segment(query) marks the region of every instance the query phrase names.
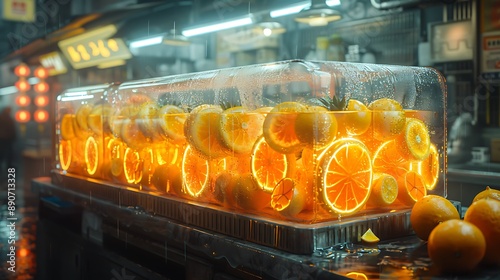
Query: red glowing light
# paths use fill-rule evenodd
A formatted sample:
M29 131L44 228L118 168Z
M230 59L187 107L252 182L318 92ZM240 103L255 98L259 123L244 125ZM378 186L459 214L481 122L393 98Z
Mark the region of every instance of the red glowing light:
M49 101L48 96L44 95L36 96L34 102L36 106L40 107L44 107L44 106L48 105Z
M49 84L44 81L42 81L34 85L34 88L35 92L40 93L44 93L48 92L49 88Z
M48 70L41 66L38 66L34 71L34 76L40 79L44 79L48 77Z
M25 95L19 95L16 99L16 104L21 107L28 106L30 104L31 100L29 96Z
M21 257L25 257L30 253L28 249L25 248L21 248L19 251L19 256Z
M47 111L42 109L39 109L34 112L34 117L35 121L39 123L46 122L48 119L49 115Z
M19 91L24 92L28 91L30 89L30 85L24 78L20 78L15 84L15 86Z
M30 112L26 110L20 110L16 112L15 118L17 122L21 123L25 123L29 121L30 121L31 115L30 117Z
M21 77L28 77L30 73L30 69L26 64L22 63L15 67L14 72L16 76Z

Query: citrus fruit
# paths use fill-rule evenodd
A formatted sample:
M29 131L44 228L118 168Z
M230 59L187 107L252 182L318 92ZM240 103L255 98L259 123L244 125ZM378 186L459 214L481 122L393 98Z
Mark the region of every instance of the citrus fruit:
M191 146L187 146L185 150L183 155L182 166L182 176L184 179L184 184L185 190L188 195L193 198L198 198L204 195L208 192L209 188L209 182L210 166L208 160L195 151Z
M397 145L394 140L390 140L380 145L373 155L373 170L376 172L385 173L391 175L398 180L402 176L409 171L410 162L399 152Z
M355 139L343 138L334 142L319 156L317 170L317 185L319 188L320 199L324 204L328 210L338 214L347 215L354 214L362 208L366 203L370 194L372 185L372 166L369 151L363 143Z
M385 141L394 138L402 132L404 128L406 119L404 110L400 104L396 100L388 98L382 98L373 101L368 105L368 109L372 111L372 125L373 135L377 140L381 141Z
M358 100L350 99L348 102L346 110L347 112L341 114L342 121L339 123L343 130L349 135L360 135L366 132L370 126L372 121L372 114L365 104Z
M464 220L473 224L479 228L485 237L486 245L486 251L483 260L484 264L500 266L500 201L489 198L484 198L472 203L465 213Z
M95 134L100 135L104 132L108 132L109 128L107 119L110 114L112 110L111 106L107 104L99 104L94 106L90 112L87 117L87 124L88 126Z
M220 115L223 109L219 106L213 105L208 105L204 104L194 108L188 116L184 127L184 131L188 141L194 149L201 153L205 157L211 159L224 157L228 152L221 141L220 130Z
M493 199L498 200L500 201L500 190L493 189L488 186L487 186L485 190L480 192L473 198L473 202L480 200L480 199L489 198Z
M71 114L65 114L62 118L60 125L60 134L63 140L70 140L76 137L75 135L73 122L74 122L75 115Z
M413 205L427 194L427 188L426 188L421 175L413 171L409 171L397 179L398 185L398 200L406 205Z
M139 182L142 178L142 165L139 153L128 146L125 150L123 158L123 169L125 177L127 183L132 184Z
M251 156L251 171L257 182L260 188L268 192L271 192L279 181L286 176L292 173L294 162L295 164L295 155L288 155L280 153L270 147L262 136L255 142Z
M142 172L141 185L151 186L152 184L152 176L156 166L155 162L153 149L150 147L146 147L146 148L142 150L139 154L142 162Z
M179 144L184 143L186 140L184 133L184 126L187 116L186 112L181 108L177 106L171 105L165 105L160 108L158 112L158 124L160 128L163 133L172 143Z
M159 109L158 105L154 102L145 102L139 106L139 111L137 115L137 119L136 120L141 131L146 137L153 138L158 137L157 130L157 117Z
M84 153L87 173L91 176L95 174L98 170L99 164L101 163L102 159L101 151L100 151L98 142L96 140L93 136L91 136L87 138L85 145L85 149Z
M85 130L85 131L90 129L88 125L87 119L92 110L92 106L89 104L84 104L80 106L76 112L76 121L80 129Z
M158 144L154 150L155 151L155 155L156 163L159 165L170 164L174 164L178 165L182 159L182 157L184 149L182 146L173 145L166 141L163 143Z
M135 120L137 117L139 111L139 107L129 106L125 106L113 110L108 118L108 126L109 126L112 133L115 137L121 138L122 126L124 122L125 119L130 119Z
M371 229L370 227L361 237L361 240L366 243L376 243L380 241L380 239L375 235Z
M336 117L324 107L320 106L309 106L305 112L300 112L297 116L295 122L295 133L299 141L307 145L312 146L323 147L331 143L336 138L338 126Z
M422 160L428 157L431 143L429 133L427 128L424 122L420 120L413 118L407 118L405 124L404 129L400 136L396 140L396 142L400 148L401 153L410 159L415 160Z
M228 207L232 207L236 205L234 198L233 191L235 183L235 177L232 173L228 172L222 172L217 175L214 184L214 199L222 205Z
M138 150L142 149L146 146L151 142L141 131L135 119L123 119L123 123L121 125L121 139L131 148Z
M73 128L75 136L76 137L80 139L85 140L90 136L92 132L88 129L83 129L79 126L77 122L77 117L73 118Z
M254 112L252 112L241 106L240 106L227 109L222 112L220 119L220 133L222 140L222 142L228 149L237 154L245 154L250 153L255 142L262 134L262 127L264 120L264 115Z
M124 167L123 158L112 158L110 162L111 162L111 169L110 171L113 178L119 182L121 182L126 183L127 181L125 177L124 171Z
M440 223L452 219L461 219L457 209L450 201L443 197L436 195L426 195L415 203L411 211L410 220L413 229L418 237L423 240L427 241L432 230Z
M298 214L305 208L306 202L306 195L303 188L299 186L298 182L290 178L282 178L276 185L274 189L271 194L271 200L270 204L273 209L277 211L281 214L288 217L294 217Z
M440 168L440 158L439 154L435 145L431 144L430 147L428 156L422 161L417 161L416 172L422 176L425 185L428 190L433 190L437 184L439 178Z
M236 176L234 184L233 191L234 200L237 206L246 211L256 211L261 210L268 206L270 201L270 194L261 189L258 185L256 181L250 173L243 174L237 175Z
M346 276L350 279L369 280L365 273L359 272L354 271L352 272L346 273Z
M434 266L442 272L453 273L458 273L469 272L475 269L485 255L486 245L485 239L480 229L471 223L457 219L452 219L443 222L436 226L430 234L427 245L429 257L430 257Z
M72 148L71 141L69 140L61 140L59 143L59 147L58 152L59 160L61 167L61 169L65 171L68 170L71 164L72 156Z
M150 180L157 190L167 193L171 193L181 189L182 185L182 179L181 172L180 168L176 165L170 164L164 164L155 168L154 172Z
M298 151L302 148L303 144L298 138L296 134L295 125L298 114L307 110L305 105L297 102L283 102L274 107L266 116L263 126L263 134L270 147L279 152L285 154L294 153Z
M398 187L396 179L392 176L388 174L382 173L378 173L373 175L372 190L367 204L371 207L385 207L392 204L397 198L398 194Z

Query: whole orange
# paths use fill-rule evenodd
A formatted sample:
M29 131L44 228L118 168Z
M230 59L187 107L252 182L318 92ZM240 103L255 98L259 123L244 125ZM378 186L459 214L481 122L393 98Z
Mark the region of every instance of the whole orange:
M451 219L461 219L457 209L450 201L443 197L436 195L426 195L415 203L412 209L410 217L410 221L415 232L418 237L423 240L428 240L431 231L440 223Z
M488 198L496 199L496 200L500 201L500 190L489 188L491 187L487 186L486 189L480 192L474 197L473 202L474 202L481 199Z
M472 203L466 212L464 220L476 225L482 232L485 238L487 247L486 248L486 252L484 258L484 263L500 266L500 201L494 199L486 198Z
M469 272L475 269L484 257L486 249L486 241L480 229L473 224L462 220L452 219L441 223L433 229L429 237L428 244L428 253L434 266L441 272L460 273Z

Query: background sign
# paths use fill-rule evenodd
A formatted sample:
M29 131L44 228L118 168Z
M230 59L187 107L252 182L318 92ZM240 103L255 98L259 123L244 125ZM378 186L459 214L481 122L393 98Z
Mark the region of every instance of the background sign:
M6 20L18 21L29 22L35 22L35 0L3 0L3 18Z

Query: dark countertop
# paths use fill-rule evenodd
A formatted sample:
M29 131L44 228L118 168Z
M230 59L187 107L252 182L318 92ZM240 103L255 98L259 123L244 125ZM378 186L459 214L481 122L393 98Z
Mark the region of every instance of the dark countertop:
M467 275L440 275L432 265L427 253L426 244L413 235L382 242L374 246L366 246L350 243L316 250L313 254L293 254L235 238L182 224L162 217L145 213L134 208L119 206L93 199L91 204L83 205L86 211L92 211L102 222L102 226L94 229L105 234L121 240L127 244L134 244L156 255L181 264L191 255L201 258L211 263L223 264L228 270L248 276L248 279L290 279L294 277L298 279L345 279L347 275L363 277L367 279L500 279L500 268L479 267L473 272ZM55 208L65 211L79 201L59 201L55 195L69 191L50 183L50 178L41 178L33 181L33 189L38 191L41 197Z

